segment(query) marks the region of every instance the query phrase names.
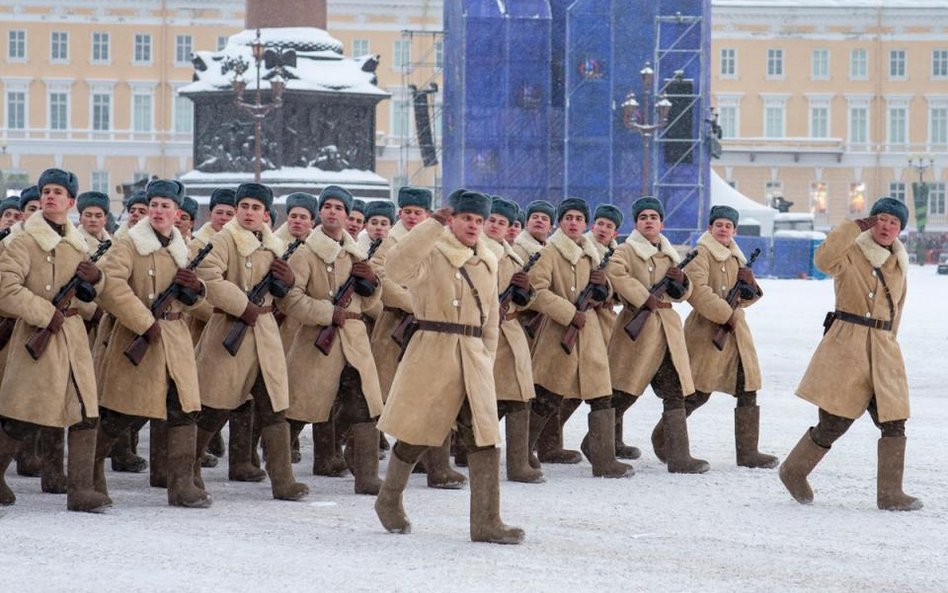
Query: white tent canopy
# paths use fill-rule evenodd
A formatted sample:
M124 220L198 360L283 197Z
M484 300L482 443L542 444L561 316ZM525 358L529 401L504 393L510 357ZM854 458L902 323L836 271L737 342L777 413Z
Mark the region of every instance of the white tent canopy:
M730 185L712 169L710 187L710 199L711 205L725 205L730 206L738 210L742 221L753 219L760 223L760 230L761 236L772 236L774 227L774 219L778 212L776 209L760 204L746 196Z

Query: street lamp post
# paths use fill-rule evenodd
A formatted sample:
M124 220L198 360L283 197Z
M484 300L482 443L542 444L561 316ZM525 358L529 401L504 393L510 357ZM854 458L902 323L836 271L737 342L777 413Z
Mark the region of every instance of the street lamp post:
M655 73L647 62L645 66L640 72L643 84L642 100L641 109L634 92L630 91L626 96L621 105L622 122L625 127L640 134L643 138L642 195L650 195L649 177L650 173L650 142L653 135L667 124L668 114L672 105L664 93L660 95L654 107L658 116L658 120L652 120L653 115L651 111L650 104L654 74Z
M243 75L248 65L241 60L234 64L234 78L232 83L235 93L235 105L249 114L254 119L254 146L255 182L260 184L261 176L262 148L262 123L268 114L282 106L283 102L282 96L285 84L281 75L283 63L279 65L277 74L270 79L271 91L271 99L266 104L262 102L260 83L261 79L261 67L268 51L261 38L261 30L257 29L255 40L251 45L256 71L256 86L254 98L254 102L250 103L243 100L246 84Z
M924 179L925 170L934 167L934 159L929 155L917 155L908 157L908 166L918 172L919 180L917 184L913 184L913 192L915 204L915 212L918 235L916 246L917 261L920 265L924 265L925 259L924 233L927 222L928 196L928 187Z

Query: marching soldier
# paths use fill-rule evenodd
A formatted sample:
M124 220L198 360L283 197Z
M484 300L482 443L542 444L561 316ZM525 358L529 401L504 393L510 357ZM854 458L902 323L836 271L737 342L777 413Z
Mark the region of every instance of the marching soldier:
M392 227L395 223L395 208L392 202L385 200L376 200L368 204L366 208L366 223L364 231L360 233L357 241L359 245L363 250L367 251L370 244L377 239L386 239Z
M95 251L101 242L113 239L105 229L109 208L110 199L105 193L94 191L88 191L80 194L77 198L77 208L80 214L79 218L80 226L79 231L87 241L90 251Z
M284 288L293 287L293 271L281 257L285 247L264 222L273 199L271 188L261 184L245 183L238 187L236 194L237 215L212 238L213 250L198 268L198 274L206 288L206 297L214 309L197 347L197 360L202 409L198 419L197 458L202 453L213 436L227 422L229 411L237 409L251 398L262 427L262 438L267 450L267 467L274 499L299 500L310 492L306 485L295 481L291 466L289 427L284 412L289 405L286 363L274 314L273 299L285 296ZM234 356L224 346L224 340L238 319L249 326ZM270 282L269 291L259 304L250 300L247 293L269 273L277 282ZM195 464L195 483L201 486L200 465Z
M530 272L530 283L536 292L536 298L528 307L546 316L536 339L532 367L536 393L530 421L530 444L534 445L546 424L560 407L563 398L582 400L591 405L588 419L590 456L593 476L615 478L632 476L632 466L616 461L614 441L615 421L606 347L598 317L593 311L584 312L577 309L576 302L589 283L594 286L593 302L597 304L607 301L610 291L604 271L597 269L601 258L592 240L584 234L589 216L588 206L583 199L566 197L558 206L557 221L559 227L542 250L540 259ZM569 327L577 332L576 341L568 354L561 344Z
M684 400L695 391L680 318L669 300L680 301L690 297L692 287L684 273L675 266L682 259L661 231L663 227L664 207L655 197L646 196L637 200L632 207L636 228L614 254L607 269L610 281L624 308L618 319L608 350L608 359L612 376L613 400L627 409L641 396L649 385L663 402L663 415L653 434L653 444L660 459L667 462L668 471L674 473L703 473L709 470L708 462L690 456ZM652 312L637 339L633 341L623 329L644 307ZM670 289L660 298L650 293L650 288L666 276L670 281ZM663 435L662 441L656 441L656 435Z
M121 238L129 229L133 227L142 219L147 216L148 206L146 194L144 188L133 192L125 202L124 206L128 217L120 224L119 229L113 234L117 238Z
M693 308L685 322L684 330L696 392L685 400L686 417L709 400L712 391L719 391L733 395L737 400L735 411L735 437L737 465L754 468L774 468L779 463L776 457L758 451L760 409L757 405L757 391L761 385L761 375L753 339L742 309L754 303L763 295L750 268L746 267L746 257L735 241L739 212L728 206L713 206L710 213L708 229L697 241L697 257L688 265L688 276L693 288L689 301ZM722 350L718 350L713 341L718 328L727 327L728 338ZM741 282L738 307L732 307L725 299L737 282Z
M285 222L275 232L276 236L288 245L296 240L305 241L313 229L316 216L316 208L317 200L314 195L303 192L293 192L286 197L286 207L287 217Z
M91 300L95 289L101 288L102 273L88 259L86 243L67 217L78 192L78 181L75 174L59 169L47 169L39 176L38 189L41 196L41 213L24 222L23 230L7 247L0 258L0 297L4 310L18 318L10 340L7 366L0 387L0 505L15 503L15 496L2 478L21 441L31 437L38 427L68 427L67 509L75 511L100 512L111 505L111 499L93 490L93 465L98 404L92 359L83 321L76 314L75 301L52 305L57 292L75 275L84 283L82 293ZM49 332L45 350L40 350L35 360L25 346L34 335L44 329Z
M338 403L341 409L340 419L350 430L355 490L357 494L378 494L381 481L378 476L379 433L374 422L382 412L382 398L368 337L363 320L363 310L379 299L378 280L370 265L364 261L366 256L346 230L346 220L352 209L352 195L341 187L329 186L321 192L318 211L321 223L289 261L297 281L281 306L300 328L293 336L286 356L289 371L290 405L286 413L296 437L307 423L331 423L334 403ZM314 344L324 328L335 325L337 333L325 355ZM351 275L355 280L355 291L345 302L335 303L334 296Z
M526 212L518 206L517 216L513 223L509 227L505 239L508 244L512 245L523 229L526 218Z
M468 451L471 485L470 534L472 541L512 544L522 543L523 530L503 524L499 510L499 435L492 369L499 324L496 260L480 235L492 203L487 195L466 191L452 201L449 208L442 209L405 236L386 262L391 280L409 288L418 326L417 335L410 340L378 426L398 439L375 508L383 526L390 532L409 533L412 528L403 508L402 497L413 467L427 448L442 445L455 424Z
M21 221L24 223L35 213L40 210L40 191L38 186L34 185L23 190L20 195L19 208L21 212Z
M367 217L366 214L367 205L365 201L358 199L353 199L353 203L351 211L347 219L346 230L353 239L357 239L360 233L365 227Z
M19 207L19 198L15 196L11 196L0 201L0 232L12 227L21 220L22 216Z
M193 230L198 212L198 204L196 200L189 196L184 196L175 226L179 231L186 244L190 242L193 238Z
M535 396L529 345L524 331L517 318L519 308L511 303L508 311L500 310L500 328L494 365L494 382L497 396L498 420L505 419L507 480L529 483L541 483L545 481L542 471L529 465L529 403ZM516 218L518 210L517 203L494 196L490 215L485 225L486 245L491 249L498 261L498 292L512 285L525 296L532 296L529 278L522 270L525 263L513 250L505 239L508 227Z
M879 509L909 511L922 509L922 501L904 493L902 485L906 442L905 425L909 415L908 385L901 350L896 338L906 295L908 255L898 236L907 223L908 213L905 203L885 196L874 204L868 218L840 223L817 249L814 260L819 269L834 277L836 308L827 318L828 327L797 390L796 395L819 406L819 423L808 429L780 467L780 479L796 501L802 504L811 504L814 496L806 478L838 439L867 410L882 433L878 443L877 505Z
M188 327L182 316L182 307L193 305L205 291L195 272L187 269L188 248L175 223L184 198L184 187L178 180L152 180L147 186L148 214L118 240L103 259L100 266L106 279L98 300L116 320L105 354L102 373L101 412L96 450L95 490L107 495L104 460L113 443L141 418L166 421L166 443L152 443L168 456L159 462L167 468L167 497L169 505L196 508L210 507L211 500L204 490L194 485L193 472L196 431L194 416L201 408L195 360ZM154 312L150 308L157 296L174 283L181 287L183 293L166 311ZM125 356L125 349L139 336L144 336L149 347L136 366Z

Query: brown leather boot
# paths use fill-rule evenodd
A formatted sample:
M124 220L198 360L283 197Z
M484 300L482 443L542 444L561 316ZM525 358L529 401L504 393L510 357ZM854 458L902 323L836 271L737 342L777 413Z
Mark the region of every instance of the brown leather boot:
M880 510L903 511L913 511L923 508L922 501L903 492L903 480L905 451L907 439L903 437L882 437L878 441L877 505Z
M342 477L348 474L348 466L343 456L338 454L338 442L336 438L335 422L331 419L325 422L312 424L312 432L314 444L313 474L331 477ZM356 463L353 457L353 465Z
M532 408L528 407L529 424L528 441L529 465L535 469L541 469L541 463L538 456L534 451L538 446L539 441L548 423L552 421L554 416L542 416L536 413Z
M577 464L583 459L580 451L565 449L563 445L563 426L581 402L577 399L563 399L558 411L552 415L541 433L536 445L537 456L539 461L543 463L566 464Z
M8 435L0 424L0 506L6 506L15 504L16 497L5 481L5 473L17 452L20 442Z
M617 461L615 457L614 436L614 408L591 410L588 415L589 457L592 467L593 477L621 478L634 476L634 470L631 465Z
M95 431L89 430L94 436L95 440L93 454L93 485L96 492L108 497L108 490L105 472L105 460L111 450L117 439L106 432L100 420ZM71 449L72 437L72 429L69 433L70 452L68 458L68 463L72 463L72 453ZM72 476L67 476L67 480Z
M190 508L207 508L211 506L212 501L205 491L196 487L193 480L193 467L195 463L196 435L196 426L192 424L179 426L167 427L167 474L168 484L167 493L169 505Z
M111 463L112 471L128 473L143 473L148 466L147 461L134 452L132 430L137 436L137 430L133 427L125 431L118 437L113 445L111 452Z
M470 536L472 541L502 544L521 544L525 535L522 529L504 524L500 516L499 457L499 450L494 447L470 452L468 457L471 481L470 516Z
M753 468L763 468L768 469L776 467L779 462L776 456L758 452L759 428L759 406L736 407L734 411L735 425L736 460L738 466Z
M467 480L465 476L451 468L450 461L450 433L440 447L431 447L424 453L425 466L427 470L427 483L430 488L447 489L461 489Z
M229 413L228 477L229 480L243 482L260 482L266 478L266 472L258 467L254 466L252 462L253 434L253 409L251 404L247 403Z
M292 469L290 449L290 437L289 424L284 420L262 427L262 439L266 446L267 453L266 470L270 478L273 497L282 500L297 501L309 494L308 486L295 480Z
M56 427L42 427L39 431L39 448L42 461L41 486L43 493L63 494L67 492L67 481L64 469L65 437L65 429Z
M810 436L810 428L804 434L793 449L780 466L778 474L782 482L795 500L801 504L811 504L813 500L813 492L807 480L808 476L829 450L815 443Z
M707 472L710 468L707 461L691 457L686 420L686 413L684 409L676 409L663 413L662 420L664 426L665 450L667 457L667 468L670 473L687 473L694 474Z
M354 470L353 474L355 478L354 490L356 494L364 494L375 495L379 494L382 482L378 475L378 432L374 422L351 424L351 431L353 442Z
M528 483L545 483L545 478L541 470L531 467L529 460L529 413L526 408L512 412L508 412L505 416L506 452L506 472L508 481Z
M162 420L151 419L149 426L149 482L152 487L161 488L167 488L168 482L168 434L167 423Z
M39 431L35 431L32 435L22 441L18 441L18 448L15 454L16 466L16 473L21 476L28 477L40 477L42 472L42 460L37 454L39 438Z
M102 463L98 463L98 453L97 431L90 428L78 430L70 428L68 432L67 509L71 511L90 512L101 512L112 506L112 501L107 494L94 487L93 470L94 463L98 465L104 465L104 457L109 447L104 447L102 455Z
M411 533L411 523L406 514L403 505L403 493L411 476L414 463L408 463L400 459L394 452L390 457L385 479L382 484L374 505L375 510L384 528L391 533L407 534Z

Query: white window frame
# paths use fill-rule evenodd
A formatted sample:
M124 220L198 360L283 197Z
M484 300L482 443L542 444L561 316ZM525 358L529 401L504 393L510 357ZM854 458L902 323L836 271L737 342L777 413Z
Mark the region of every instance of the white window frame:
M130 102L130 132L137 134L150 134L155 132L155 108L156 104L154 91L157 83L150 83L130 82L131 91ZM145 129L139 129L138 125L143 122L138 121L138 116L136 108L136 101L139 97L148 99L149 103L149 109L148 120L145 124Z
M716 94L715 97L716 106L719 113L719 118L718 123L722 125L721 116L725 109L733 110L734 116L733 120L734 126L734 134L730 135L724 134L723 125L722 126L722 139L735 138L740 137L741 130L740 105L743 93L735 93L733 94Z
M808 100L808 136L811 138L828 138L832 137L832 103L833 95L827 94L813 94L807 93L806 96ZM826 110L825 133L817 136L814 124L814 113L816 109Z
M820 180L811 182L809 196L811 213L825 218L828 214L830 209L829 189L827 181ZM820 194L822 194L822 201L820 201Z
M762 93L763 104L762 117L763 115L762 128L762 137L772 139L778 139L785 138L787 129L786 125L787 115L786 103L790 95L788 94L778 94ZM768 122L770 119L770 114L773 109L780 109L780 134L776 135L769 134Z
M443 39L439 39L434 42L434 66L436 70L443 70L444 66L444 43Z
M178 90L188 83L181 83L176 85L171 89L172 97L171 103L172 107L172 131L176 134L193 134L194 120L193 103L189 98L179 95ZM186 130L179 129L178 124L180 114L179 111L179 101L187 103L190 107L190 112L188 120L188 125Z
M889 49L888 70L888 80L907 80L908 65L907 63L908 57L908 53L906 49L899 48Z
M900 181L893 181L889 183L889 189L888 196L896 199L906 204L907 194L907 186L906 182Z
M811 80L828 80L830 77L830 50L826 48L816 48L811 51ZM818 63L822 64L824 68L824 72L817 72L817 65ZM821 60L816 59L818 54L825 57L825 63Z
M352 52L352 57L356 58L371 54L371 40L366 38L353 39L351 46Z
M101 65L107 65L111 64L111 59L112 55L111 48L111 36L109 31L93 31L91 34L92 43L90 49L90 60L92 64ZM105 57L96 57L97 49L103 47L103 41L104 45Z
M948 144L948 98L941 99L929 99L927 122L928 133L927 138L927 142L929 149L937 149L944 150ZM938 111L939 126L940 130L936 134L936 111Z
M400 143L403 137L407 136L410 138L414 131L412 112L412 100L410 91L406 88L402 87L397 87L394 89L390 89L391 95L390 106L390 136L395 143ZM400 129L399 118L399 108L403 106L404 110L404 125L408 127L404 131Z
M69 46L69 31L52 31L50 34L50 64L68 64L70 55ZM55 56L57 47L65 47L65 56Z
M7 61L10 63L26 63L28 60L28 34L26 30L22 29L9 29L7 37ZM14 48L23 53L17 54L14 53ZM14 36L22 38L14 40Z
M89 186L91 191L100 191L108 195L110 188L110 172L107 170L93 170L90 174L90 184ZM104 181L100 178L104 175Z
M871 125L872 118L871 107L872 95L851 95L847 97L847 131L846 142L851 147L859 147L869 151L872 142ZM865 137L864 141L858 142L853 140L854 126L854 117L857 110L865 110Z
M194 51L194 40L193 35L187 34L180 34L175 36L175 49L174 64L177 66L185 66L191 64L191 57ZM182 48L185 41L186 43L187 55L182 58Z
M850 51L849 72L849 80L868 80L869 58L868 50L864 48L855 48Z
M4 97L4 109L5 115L3 123L8 130L27 130L29 127L29 91L28 87L18 85L14 86L8 84L5 90ZM15 122L11 119L14 115L14 111L11 106L12 95L22 95L22 122L17 121ZM16 113L19 114L19 109Z
M737 58L737 48L726 47L728 48L721 48L719 54L720 65L719 72L719 77L722 79L737 79L738 75Z
M71 91L72 81L58 81L46 80L47 94L46 92L47 111L46 128L57 133L68 131L71 127L71 112L72 104ZM53 108L52 95L65 95L65 127L57 128L53 128Z
M850 216L861 216L866 213L867 199L867 184L863 181L852 181L849 187L849 193L847 197L847 209ZM860 203L858 208L853 207L857 204L857 197Z
M229 41L230 36L226 35L217 35L216 46L217 51L223 50L227 45Z
M906 150L911 141L910 110L911 95L885 95L886 107L886 142L888 150ZM898 141L894 137L893 114L898 111L904 111L903 118L901 123L903 135L902 141Z
M784 79L786 75L785 53L783 48L767 48L766 73L766 79Z
M89 88L89 130L93 133L111 133L115 131L115 122L114 115L115 109L114 82L91 81L87 81ZM105 95L109 97L108 113L109 121L109 128L100 130L94 127L95 121L95 102L94 100L96 95Z
M154 50L153 37L150 33L136 32L133 36L133 43L132 64L142 66L151 66L154 62ZM139 57L139 49L147 50L147 56Z
M934 80L944 80L948 79L948 48L938 48L932 50L931 57L931 78Z
M393 43L393 55L392 66L393 70L401 72L409 71L411 67L411 58L412 52L411 41L408 39L396 39Z
M946 182L929 183L928 206L928 214L931 216L943 216L948 214L948 196L946 196Z

